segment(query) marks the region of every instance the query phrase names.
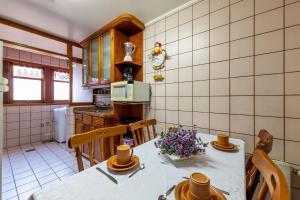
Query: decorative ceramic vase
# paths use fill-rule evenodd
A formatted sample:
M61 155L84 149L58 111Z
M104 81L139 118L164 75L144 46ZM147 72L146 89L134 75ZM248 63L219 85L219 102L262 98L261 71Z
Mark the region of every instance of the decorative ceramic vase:
M131 62L133 61L132 56L133 53L135 52L136 46L134 45L130 42L126 42L124 43L125 49L125 54L124 61Z

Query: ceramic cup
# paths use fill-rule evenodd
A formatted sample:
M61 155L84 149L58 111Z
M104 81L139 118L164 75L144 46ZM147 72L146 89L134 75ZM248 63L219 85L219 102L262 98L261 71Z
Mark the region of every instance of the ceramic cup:
M229 145L229 136L223 133L219 133L217 137L217 143L219 146L228 147Z
M210 186L210 182L209 178L205 175L201 173L193 173L190 177L189 182L189 186L188 199L191 200L209 200L211 199Z
M203 200L199 198L189 190L187 194L188 200Z
M131 147L127 145L121 145L117 147L116 156L117 154L117 163L120 164L128 164L130 161L133 154L133 149L129 148Z

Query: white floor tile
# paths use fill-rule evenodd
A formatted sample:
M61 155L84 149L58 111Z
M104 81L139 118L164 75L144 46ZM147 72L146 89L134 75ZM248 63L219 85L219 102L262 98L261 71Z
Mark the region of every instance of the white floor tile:
M14 182L14 177L12 176L8 176L10 177L3 177L2 180L2 185L3 185Z
M52 181L42 185L42 189L43 188L47 187L53 184L55 184L61 181L58 179L56 179Z
M66 168L66 169L56 172L57 176L60 178L65 177L63 176L67 176L71 174L72 176L74 173L74 171L70 168Z
M11 182L2 186L2 192L6 192L10 190L15 189L15 183L13 182Z
M38 182L37 181L33 181L33 182L28 183L24 185L17 187L17 191L19 195L26 192L31 190L35 188L40 188L40 186Z
M35 188L19 195L19 200L28 200L29 197L35 192L41 189L42 188L38 187L36 188Z
M28 171L27 171L23 173L15 174L14 176L15 180L19 180L25 178L29 176L34 176L34 174L32 170Z
M55 180L59 178L54 174L50 174L52 175L49 175L45 177L38 179L39 183L42 185Z
M6 192L2 193L2 196L3 200L8 200L9 199L17 196L17 192L15 188Z
M35 174L38 179L42 178L49 175L53 174L55 173L51 170L46 170L36 173Z
M16 186L18 187L25 184L29 183L36 180L36 177L34 176L28 176L30 177L26 177L18 180L15 180Z
M33 192L39 190L43 187L59 182L60 180L71 176L77 172L77 164L75 154L67 150L65 144L59 144L55 142L46 143L44 144L39 142L32 144L28 144L3 150L3 157L2 164L3 168L2 173L3 199L8 199L27 200ZM26 150L32 149L35 148L35 151L26 152ZM89 161L84 161L85 166Z

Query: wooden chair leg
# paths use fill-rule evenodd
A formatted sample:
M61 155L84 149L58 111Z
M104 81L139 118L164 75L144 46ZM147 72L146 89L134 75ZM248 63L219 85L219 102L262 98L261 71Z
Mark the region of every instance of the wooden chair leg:
M155 126L153 124L152 128L153 126L153 135L155 139L157 135L156 134Z
M137 137L135 132L133 132L132 135L134 141L134 145L135 147L139 145L138 144Z
M76 147L75 149L77 161L78 167L79 172L84 170L84 168L82 158L82 154L79 148L80 147Z
M139 131L137 130L136 132L138 144L142 144L141 136Z
M88 142L88 146L89 158L90 166L93 166L94 164L94 159L93 161L94 157L94 151L93 147L94 149L93 145L94 147L92 140L89 144Z
M151 136L149 128L149 126L147 126L148 140L149 142L151 140Z
M111 137L110 139L109 137L110 146L110 150L111 156L115 155L114 144L113 137Z
M119 145L123 145L124 143L124 136L122 135L120 135L120 141Z
M100 146L99 150L100 152L99 151L101 161L104 161L105 160L104 149L104 139L99 139L99 146Z
M139 128L139 132L141 137L141 143L140 144L146 143L145 142L145 137L144 130L142 127L140 130Z

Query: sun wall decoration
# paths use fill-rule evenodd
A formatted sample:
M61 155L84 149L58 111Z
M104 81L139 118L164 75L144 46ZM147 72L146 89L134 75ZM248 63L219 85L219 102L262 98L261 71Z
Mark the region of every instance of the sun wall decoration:
M162 70L165 66L165 63L166 59L169 59L169 57L166 52L166 50L162 48L162 46L160 42L155 42L154 47L154 48L149 56L152 61L152 67L154 70L154 75L153 77L155 81L163 81L164 79L163 75L161 74Z

